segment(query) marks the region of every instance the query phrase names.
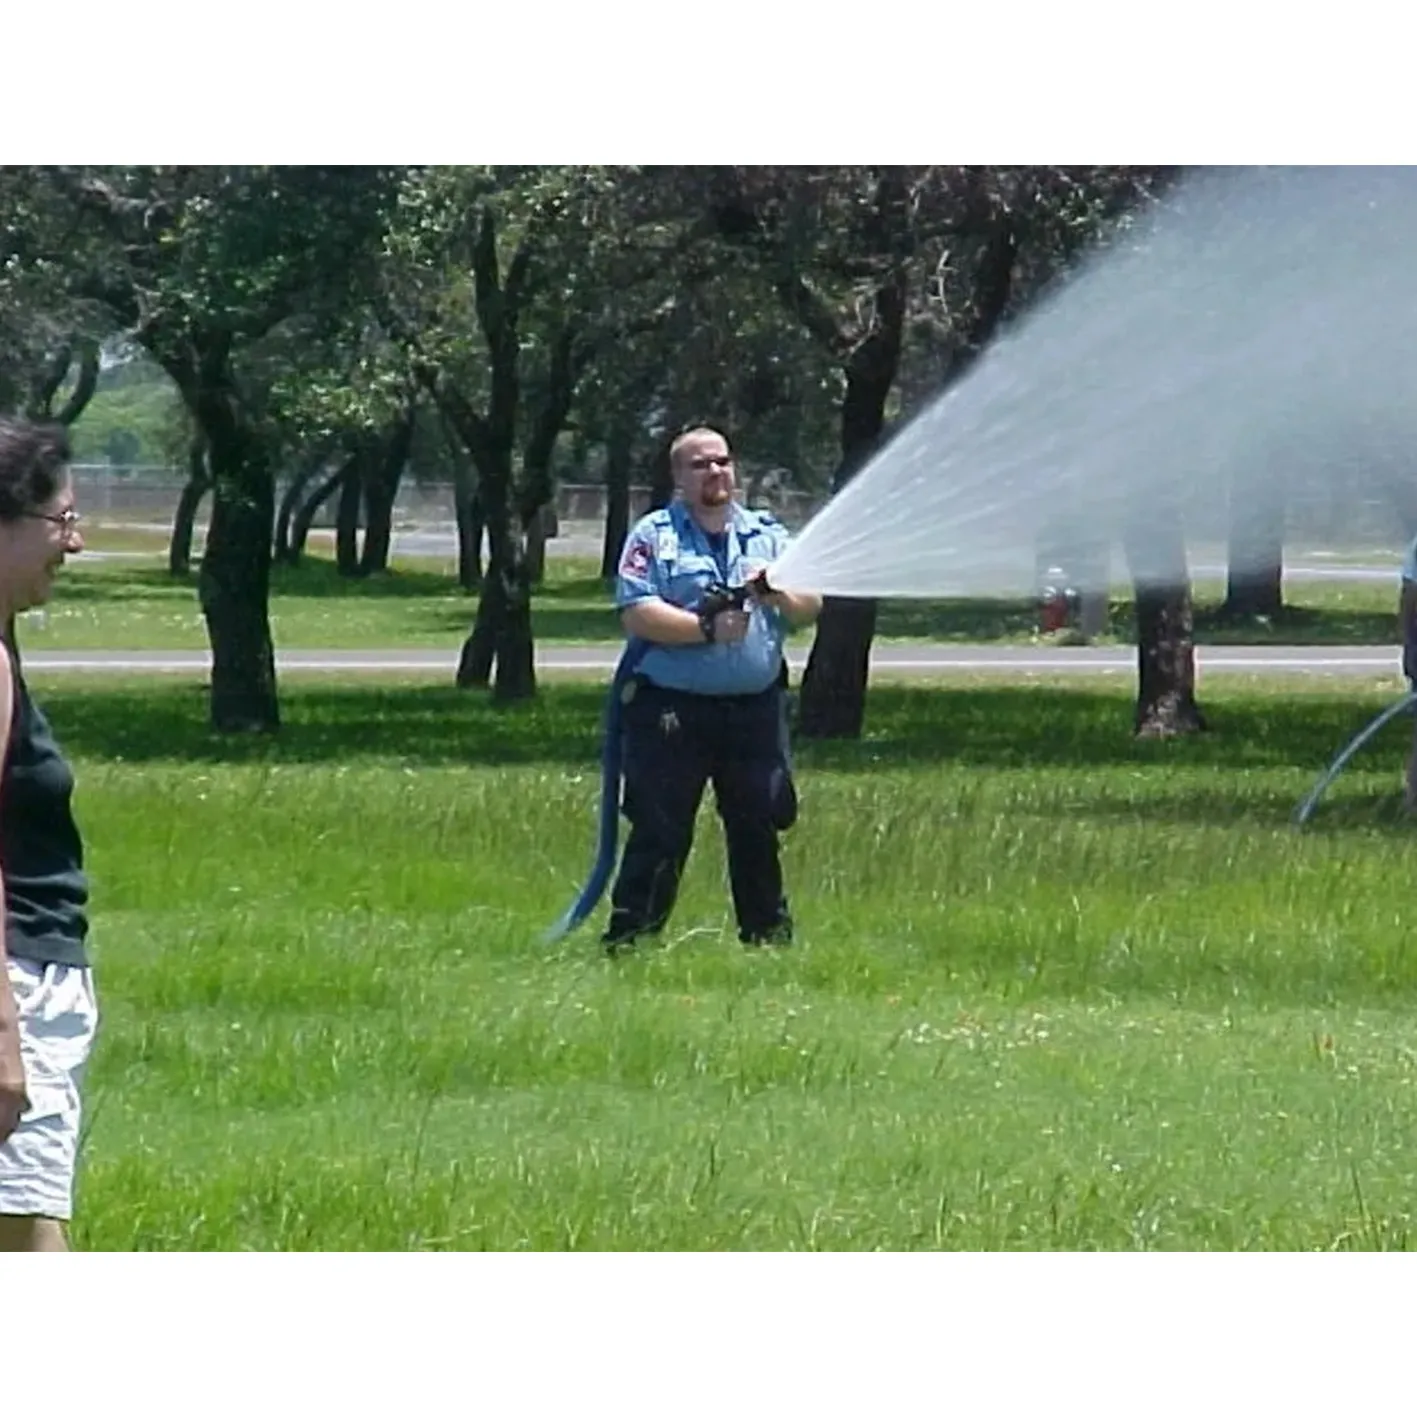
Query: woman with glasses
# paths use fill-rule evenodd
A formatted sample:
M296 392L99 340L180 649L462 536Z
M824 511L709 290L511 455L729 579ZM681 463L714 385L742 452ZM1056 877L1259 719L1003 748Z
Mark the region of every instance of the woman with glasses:
M0 1250L66 1250L79 1136L81 1080L95 1034L97 1014L86 946L88 895L80 839L71 810L74 779L43 715L30 697L13 639L7 632L0 650L0 874L3 878L3 927L0 938ZM0 625L49 600L54 577L68 556L83 549L69 468L70 448L63 428L0 417Z

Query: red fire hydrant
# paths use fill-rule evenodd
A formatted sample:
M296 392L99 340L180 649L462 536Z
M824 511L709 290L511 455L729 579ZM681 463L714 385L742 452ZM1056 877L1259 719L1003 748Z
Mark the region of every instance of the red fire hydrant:
M1048 567L1044 584L1040 592L1039 617L1040 632L1044 634L1051 634L1068 628L1077 598L1076 592L1067 585L1062 567Z

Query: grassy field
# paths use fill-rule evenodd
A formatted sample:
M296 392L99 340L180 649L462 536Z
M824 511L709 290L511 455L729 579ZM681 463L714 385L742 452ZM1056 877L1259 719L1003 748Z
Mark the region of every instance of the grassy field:
M476 598L460 591L449 568L427 560L398 561L390 574L363 581L340 578L327 556L312 555L300 566L274 568L271 616L277 646L290 649L365 649L373 647L455 647L465 635L476 612ZM173 581L159 557L85 562L81 556L67 569L60 594L41 618L29 617L22 626L23 643L35 649L204 649L208 642L192 579ZM1201 643L1392 644L1396 639L1395 586L1383 582L1302 582L1290 587L1287 612L1275 622L1225 623L1217 613L1225 588L1216 581L1196 584L1197 638ZM963 600L888 602L881 607L879 634L882 641L1025 642L1036 636L1037 610L1029 601ZM555 557L534 603L533 626L539 644L618 642L619 626L593 561ZM1117 598L1103 643L1135 642L1131 602Z
M707 807L680 907L662 945L606 962L589 931L550 949L537 936L567 901L588 862L596 788L598 688L559 684L533 706L508 712L440 685L290 684L281 739L218 741L205 730L200 686L35 679L77 770L95 894L95 940L106 1022L94 1073L76 1240L97 1248L1382 1248L1412 1245L1417 1174L1417 1032L1411 830L1395 810L1404 732L1396 727L1343 778L1309 832L1292 831L1287 816L1324 762L1386 695L1381 691L1214 682L1206 691L1215 731L1193 743L1135 744L1126 686L876 688L864 741L803 748L804 816L785 849L800 942L785 952L744 951L730 928L717 822Z

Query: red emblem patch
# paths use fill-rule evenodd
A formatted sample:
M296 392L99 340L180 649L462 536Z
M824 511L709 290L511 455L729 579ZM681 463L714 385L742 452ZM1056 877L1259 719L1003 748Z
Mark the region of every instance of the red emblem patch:
M651 558L651 547L646 541L639 539L630 542L623 553L620 568L620 574L628 576L643 577L649 569Z

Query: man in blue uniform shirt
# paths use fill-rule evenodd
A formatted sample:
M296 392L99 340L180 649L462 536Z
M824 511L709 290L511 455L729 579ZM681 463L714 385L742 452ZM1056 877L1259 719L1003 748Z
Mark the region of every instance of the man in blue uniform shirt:
M663 926L672 909L692 840L695 817L706 783L712 781L725 832L731 889L740 938L750 944L789 942L793 930L782 881L777 835L795 820L797 807L787 748L783 643L789 627L810 623L820 611L819 596L754 588L742 606L705 611L704 597L712 586L747 587L785 550L789 533L774 517L736 504L734 458L722 433L699 426L679 435L670 450L678 500L638 521L627 538L620 562L616 601L627 635L644 650L623 702L624 812L631 829L612 896L612 913L604 941L610 952Z

